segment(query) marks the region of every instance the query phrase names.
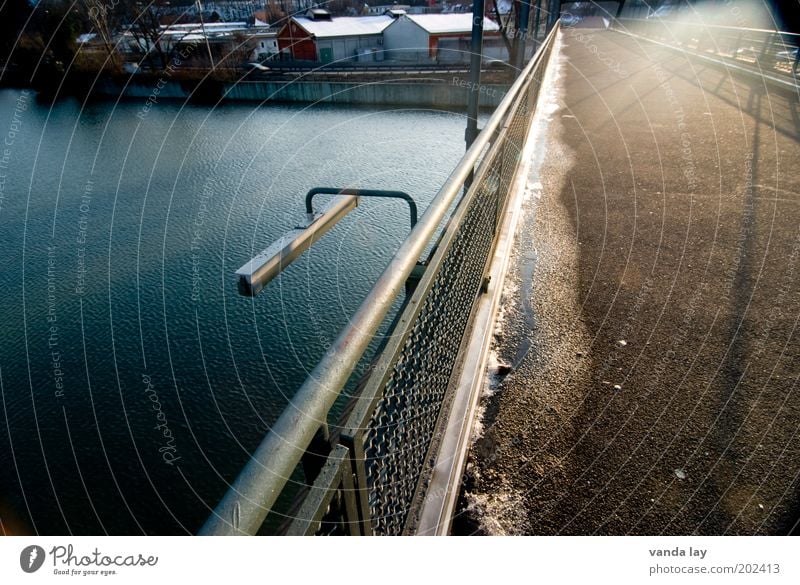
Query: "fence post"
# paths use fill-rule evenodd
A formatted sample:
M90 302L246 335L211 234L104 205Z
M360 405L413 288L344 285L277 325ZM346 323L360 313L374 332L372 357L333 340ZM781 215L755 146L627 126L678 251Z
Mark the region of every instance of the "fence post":
M470 82L470 92L468 98L466 140L467 150L471 146L478 134L477 120L479 104L479 91L481 74L484 10L485 4L484 0L473 0L473 17L471 39Z
M518 75L521 75L525 57L526 37L528 30L528 24L530 13L530 0L521 0L520 21L515 34L516 38L515 65L518 71Z
M352 475L352 485L356 508L360 525L360 534L369 536L373 534L371 513L369 503L369 497L366 470L366 457L364 447L364 433L362 429L354 436L342 434L339 442L346 447L349 453L348 470Z
M798 66L800 66L800 46L799 44L796 48L795 59L792 69L793 75L797 77L798 71Z
M771 48L774 41L774 33L770 33L763 45L762 50L757 59L757 63L760 69L766 67L766 58L768 53Z

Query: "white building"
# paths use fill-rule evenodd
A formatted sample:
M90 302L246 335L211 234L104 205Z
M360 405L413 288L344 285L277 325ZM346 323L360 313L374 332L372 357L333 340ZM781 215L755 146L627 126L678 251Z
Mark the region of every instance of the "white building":
M464 63L470 60L470 46L473 17L471 13L451 13L447 14L408 14L395 19L383 32L383 45L386 59L420 63ZM484 17L483 26L484 33L483 60L507 58L505 47L499 34L499 25Z
M397 4L380 4L382 5L369 6L367 9L367 14L372 15L384 15L387 11L396 10L407 12L411 9L411 5Z
M278 54L279 50L277 34L277 30L269 28L268 26L263 27L259 26L248 30L246 34L252 43L254 48L251 58L252 61L262 61Z
M379 16L345 17L333 18L325 11L310 11L306 17L292 17L279 33L278 40L280 50L295 59L331 63L356 60L361 61L371 61L382 54L383 32L394 20L391 16L383 15Z

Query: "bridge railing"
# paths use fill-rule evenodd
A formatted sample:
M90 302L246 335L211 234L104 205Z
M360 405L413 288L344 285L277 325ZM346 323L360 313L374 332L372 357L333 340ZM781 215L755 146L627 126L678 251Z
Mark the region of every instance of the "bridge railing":
M700 24L683 21L676 21L657 19L630 19L623 18L614 23L618 29L673 45L693 52L716 57L737 64L752 67L761 73L773 73L796 79L800 68L800 35L783 31Z
M201 534L255 534L301 462L308 486L283 529L288 534L398 534L412 532L425 487L437 438L459 370L462 350L476 300L486 286L486 276L509 191L517 171L546 66L558 26L556 25L503 99L352 318L267 435L201 530ZM347 415L331 430L326 418L393 305L405 289L406 299L380 351L346 411Z

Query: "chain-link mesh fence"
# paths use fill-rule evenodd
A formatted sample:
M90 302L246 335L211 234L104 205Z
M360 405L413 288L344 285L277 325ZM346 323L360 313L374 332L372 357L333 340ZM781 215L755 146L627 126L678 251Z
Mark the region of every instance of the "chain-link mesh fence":
M476 180L460 204L466 206L462 222L448 227L454 231L452 238L444 238L434 253L427 270L436 270L431 286L421 301L421 309L411 325L404 344L393 362L391 373L369 423L365 438L366 472L369 489L369 505L373 532L377 534L394 535L403 533L419 482L424 479L429 452L458 362L459 353L473 307L481 289L503 210L517 170L540 85L543 66L534 70L526 89L522 92L484 160L476 171Z
M292 534L369 534L392 535L413 531L420 502L424 498L453 387L460 372L462 345L469 330L471 316L485 279L510 190L513 185L557 26L516 82L416 227L424 236L407 239L358 312L359 324L345 330L313 374L298 392L303 398L275 424L285 434L303 436L292 443L274 429L264 440L200 532L204 534L256 534L295 467L303 460L308 484L291 509L280 532ZM370 366L370 376L363 380L340 426L312 449L310 444L335 399L339 395L357 360L342 362L342 354L363 355L396 293L385 292L397 274L406 279L408 297L379 355ZM425 262L413 266L425 249L430 251ZM444 218L447 224L438 236L435 229ZM463 192L449 217L445 213Z

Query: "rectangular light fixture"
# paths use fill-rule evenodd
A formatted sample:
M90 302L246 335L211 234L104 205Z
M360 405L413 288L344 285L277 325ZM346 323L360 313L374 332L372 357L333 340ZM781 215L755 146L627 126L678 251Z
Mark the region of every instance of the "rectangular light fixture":
M306 222L288 232L236 271L239 293L245 296L254 296L261 292L265 286L321 237L341 219L358 205L359 198L355 196L343 195L334 198L319 212L307 217Z

